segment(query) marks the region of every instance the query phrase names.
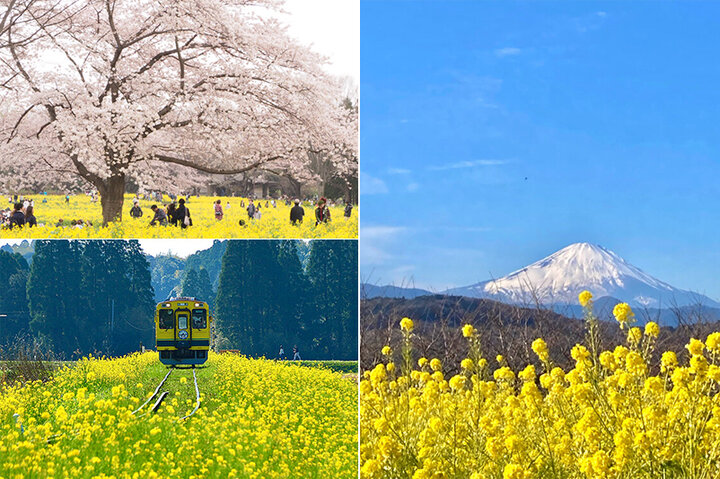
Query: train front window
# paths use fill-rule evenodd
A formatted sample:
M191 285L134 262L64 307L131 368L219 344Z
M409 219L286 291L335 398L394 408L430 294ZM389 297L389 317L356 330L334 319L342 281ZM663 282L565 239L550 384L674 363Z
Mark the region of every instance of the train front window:
M183 314L178 316L178 329L187 329L188 327L188 316L185 314Z
M194 309L192 312L192 323L194 329L205 329L207 326L207 311L203 309Z
M159 329L173 329L173 311L169 309L159 309Z

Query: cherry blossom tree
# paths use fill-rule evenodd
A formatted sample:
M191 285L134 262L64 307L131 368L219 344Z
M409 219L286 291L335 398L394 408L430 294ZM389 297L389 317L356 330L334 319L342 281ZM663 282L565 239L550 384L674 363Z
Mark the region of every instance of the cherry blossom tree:
M23 7L4 28L0 60L0 177L36 179L75 175L92 184L100 192L104 223L122 220L123 195L129 178L147 189L162 187L162 183L193 185L194 172L229 175L266 167L293 172L307 167L300 154L312 150L334 152L347 141L346 125L338 124L337 94L341 85L323 71L324 59L288 36L286 29L271 12L280 10L282 2L270 0L44 0L24 1ZM332 154L341 169L348 169L344 156Z
M290 184L293 195L299 196L302 185L313 182L319 184L319 194L324 195L325 186L331 179L338 178L345 184L346 196L350 197L351 179L358 177L359 108L357 96L355 92L345 91L342 99L337 101L329 115L325 117L327 124L325 129L329 134L330 141L323 144L317 144L310 140L306 149L298 153L294 161L286 163L284 168L276 166L265 168L266 171L285 178Z

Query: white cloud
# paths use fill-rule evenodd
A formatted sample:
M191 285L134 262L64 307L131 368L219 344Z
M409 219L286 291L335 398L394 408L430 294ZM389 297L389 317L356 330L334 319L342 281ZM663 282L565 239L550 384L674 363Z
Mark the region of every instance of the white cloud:
M371 225L369 226L363 226L360 230L360 249L361 263L367 265L384 265L396 258L392 251L392 246L396 244L400 238L402 234L406 232L406 227L382 225Z
M378 225L372 226L363 226L360 230L360 234L363 240L384 240L393 239L402 233L406 231L406 227Z
M413 182L412 183L408 184L406 188L406 189L408 192L412 192L417 191L420 187L419 183Z
M387 170L388 174L399 175L403 175L411 173L411 170L402 168L390 168Z
M436 171L455 169L470 168L481 166L497 166L506 164L509 162L506 160L493 160L483 159L481 160L467 160L453 163L445 165L440 165L432 166L428 167L429 170Z
M502 57L519 55L522 51L520 48L512 47L503 47L505 48L501 48L494 50L494 54L498 57L502 58Z
M394 278L400 279L399 284L403 287L414 287L414 279L408 277L408 275L414 272L416 268L414 265L399 265L388 272ZM410 282L410 284L407 283Z
M384 181L378 178L372 176L366 173L361 172L360 179L360 191L361 195L386 194L389 192L388 188Z

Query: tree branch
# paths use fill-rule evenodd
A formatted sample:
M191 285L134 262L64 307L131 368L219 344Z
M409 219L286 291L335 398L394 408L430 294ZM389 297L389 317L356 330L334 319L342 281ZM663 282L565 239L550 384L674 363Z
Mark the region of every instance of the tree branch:
M260 166L264 164L284 158L284 155L278 155L258 160L251 164L240 168L232 169L226 169L209 167L197 164L196 162L166 155L158 154L154 154L151 159L183 166L189 167L199 171L212 174L229 175L242 173Z

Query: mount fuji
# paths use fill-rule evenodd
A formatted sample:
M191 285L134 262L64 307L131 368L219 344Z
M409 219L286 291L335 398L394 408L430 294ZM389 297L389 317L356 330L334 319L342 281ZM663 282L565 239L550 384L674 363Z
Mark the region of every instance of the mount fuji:
M572 305L577 304L578 294L584 290L590 290L596 299L607 297L626 302L635 307L656 309L697 305L720 309L719 303L704 295L676 288L649 275L626 261L615 253L598 245L587 243L574 243L541 260L501 278L445 291L445 294L493 299L508 303L517 303L554 305L563 304Z

